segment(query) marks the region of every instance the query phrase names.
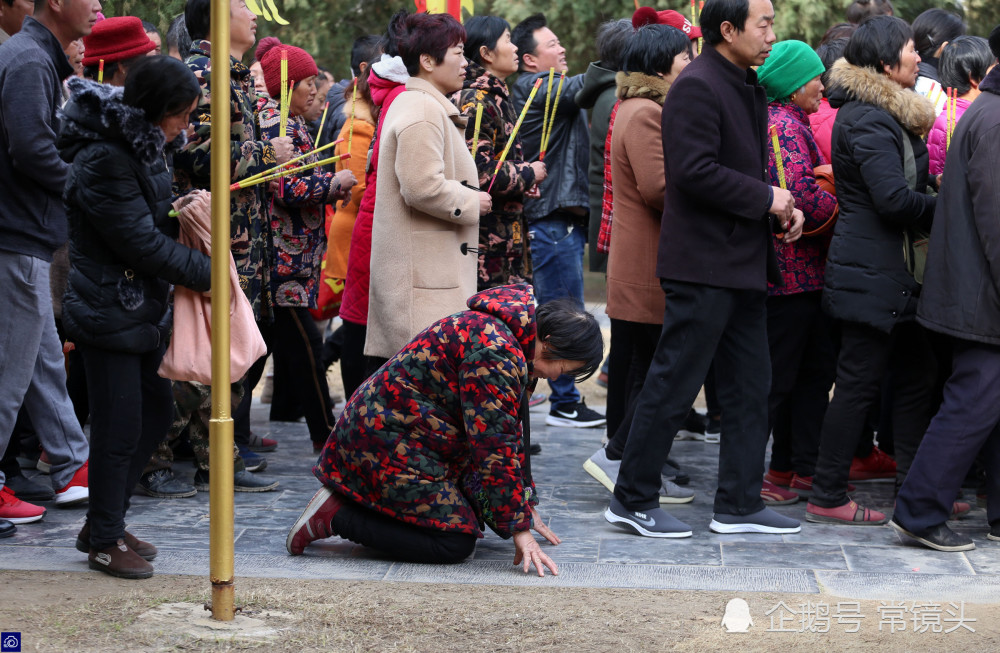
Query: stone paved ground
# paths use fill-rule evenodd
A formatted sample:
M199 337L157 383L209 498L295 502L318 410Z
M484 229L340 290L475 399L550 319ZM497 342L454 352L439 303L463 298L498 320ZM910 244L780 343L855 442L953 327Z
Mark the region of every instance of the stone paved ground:
M334 539L312 545L305 556L292 559L284 550L285 533L319 485L309 471L314 460L305 425L267 422L267 406L254 405L254 432L278 438L281 447L270 455L266 473L281 481L277 492L236 495L236 570L237 576L527 585L818 593L862 599L1000 601L1000 543L986 540L985 510L976 509L955 527L974 536L978 548L966 553L941 553L904 543L887 527L837 527L804 523L798 535L715 535L708 531L719 446L698 442L677 442L671 454L690 474L696 494L693 504L669 508L673 514L694 527L694 537L684 540L656 540L633 536L607 523L602 516L610 495L580 467L600 445L602 430L545 427L543 406L533 410L533 439L543 445L543 454L532 460L541 500L540 511L564 543L548 550L562 570L558 578L524 575L512 567L513 545L490 533L480 541L474 556L463 564L445 567L395 563L350 542ZM131 532L156 544L162 552L155 563L158 573L208 575L208 494L200 493L191 499L165 500L135 496L128 518ZM43 522L20 526L17 536L0 541L0 569L88 571L85 556L72 547L85 511L51 507ZM891 484L859 484L856 497L863 504L888 512L892 507ZM802 520L805 507L802 503L776 509ZM176 472L193 477L193 467L178 462Z

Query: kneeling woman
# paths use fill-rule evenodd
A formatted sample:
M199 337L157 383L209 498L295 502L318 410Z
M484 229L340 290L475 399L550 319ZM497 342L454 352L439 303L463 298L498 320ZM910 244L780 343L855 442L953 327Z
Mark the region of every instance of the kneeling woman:
M545 526L534 507L537 503L522 436L521 416L535 378L553 379L564 373L585 380L601 365L604 344L596 320L570 300L560 300L535 308L530 286L520 285L489 289L470 297L467 310L439 320L419 334L356 391L341 415L313 471L325 486L318 491L287 536L286 547L296 556L312 541L336 535L379 550L405 562L456 563L470 556L485 524L504 539L514 537L514 564L523 564L526 573L532 563L541 576L545 567L558 574L557 568L529 532L533 528L555 545L560 539Z

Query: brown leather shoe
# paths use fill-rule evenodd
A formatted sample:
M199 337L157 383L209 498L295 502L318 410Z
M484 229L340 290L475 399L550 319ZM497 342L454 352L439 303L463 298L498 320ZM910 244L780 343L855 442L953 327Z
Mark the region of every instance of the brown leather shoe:
M157 547L147 542L140 540L126 530L124 536L124 540L125 544L146 561L153 561L158 553ZM90 528L89 521L87 521L77 536L75 546L77 550L83 553L88 553L91 551L90 544Z
M151 564L139 556L125 544L124 539L119 539L115 545L99 550L91 550L88 556L89 567L120 578L133 579L150 578L155 570Z

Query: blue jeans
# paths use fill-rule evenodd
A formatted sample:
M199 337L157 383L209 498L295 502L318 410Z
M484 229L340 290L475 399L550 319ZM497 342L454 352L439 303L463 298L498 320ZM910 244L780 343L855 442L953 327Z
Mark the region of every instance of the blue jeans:
M549 217L530 223L529 234L535 295L539 304L565 297L574 297L583 307L583 255L586 239L585 228L561 217ZM551 391L550 401L555 406L580 402L580 395L576 388L572 377L564 375L549 383Z

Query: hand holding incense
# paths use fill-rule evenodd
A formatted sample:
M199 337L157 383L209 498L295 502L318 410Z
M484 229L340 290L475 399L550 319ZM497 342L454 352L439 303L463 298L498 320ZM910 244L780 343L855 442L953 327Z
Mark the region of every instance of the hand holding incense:
M486 192L491 192L492 187L500 168L515 140L516 135L535 96L542 82L542 78L540 76L536 81L527 99L520 115L509 137L506 145L496 165L493 177Z

